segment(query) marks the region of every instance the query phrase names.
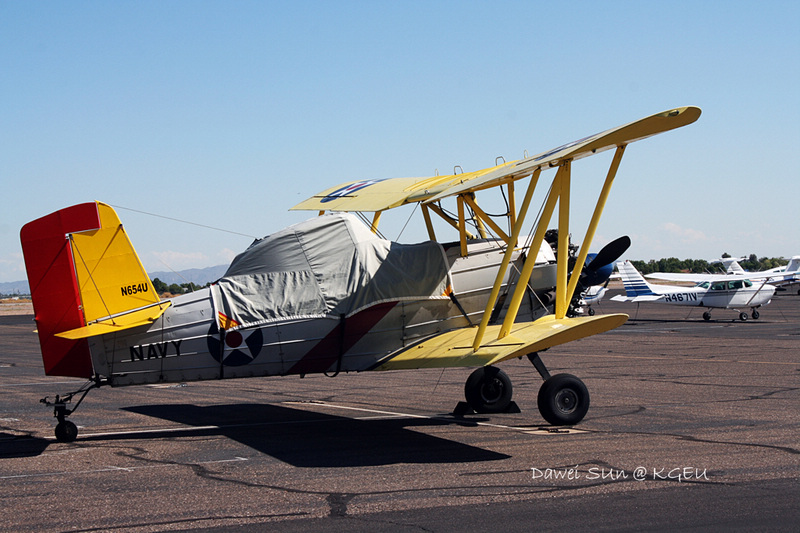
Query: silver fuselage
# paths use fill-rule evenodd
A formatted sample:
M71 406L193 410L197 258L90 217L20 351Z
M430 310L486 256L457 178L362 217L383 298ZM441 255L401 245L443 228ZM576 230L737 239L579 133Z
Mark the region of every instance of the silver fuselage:
M335 317L288 319L242 330L220 331L211 287L174 298L171 307L149 327L134 329L89 339L95 373L115 385L123 385L261 376L368 370L391 358L392 354L414 343L438 333L480 323L503 256L503 251L494 240L468 244L468 257L461 257L458 244L445 246L455 298L378 303L347 318ZM531 321L547 313L547 300L538 296L555 286L556 274L555 259L546 242L539 253L529 285L528 297L524 298L516 321ZM501 319L505 314L504 297L514 286L523 262L525 249L515 251L510 267L505 275L494 319Z

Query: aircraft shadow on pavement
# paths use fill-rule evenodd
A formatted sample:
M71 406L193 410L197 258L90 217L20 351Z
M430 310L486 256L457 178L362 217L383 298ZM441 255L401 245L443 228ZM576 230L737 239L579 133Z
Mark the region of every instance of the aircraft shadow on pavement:
M359 420L276 405L246 404L215 405L202 407L189 404L166 404L127 407L123 410L171 421L188 426L185 431L128 432L123 435L88 437L80 440L91 440L167 438L178 436L223 435L258 451L297 467L343 467L384 465L400 463L417 463L426 464L492 461L506 459L510 456L419 432L410 428L448 425L454 423L446 420L420 419L391 419Z
M14 435L0 431L0 459L18 458L39 456L43 453L50 443L47 439L36 437Z

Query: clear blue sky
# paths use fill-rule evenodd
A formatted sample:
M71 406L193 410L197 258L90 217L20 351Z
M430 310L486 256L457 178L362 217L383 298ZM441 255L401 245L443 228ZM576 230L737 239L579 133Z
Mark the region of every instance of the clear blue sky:
M0 1L0 282L25 279L18 232L23 224L65 206L94 200L261 237L314 214L287 211L292 205L325 188L347 180L445 174L458 164L466 171L492 166L497 156L515 160L674 106L697 105L704 110L698 123L629 146L593 248L626 233L634 240L626 258L716 258L722 253L788 257L800 253L800 164L800 3L795 1L701 2L372 1L222 2L28 2ZM222 265L253 239L118 209L148 271ZM590 205L608 163L605 154L576 163L573 170L574 239L580 241ZM395 238L411 211L404 211L382 226L387 236ZM418 212L401 240L423 238Z

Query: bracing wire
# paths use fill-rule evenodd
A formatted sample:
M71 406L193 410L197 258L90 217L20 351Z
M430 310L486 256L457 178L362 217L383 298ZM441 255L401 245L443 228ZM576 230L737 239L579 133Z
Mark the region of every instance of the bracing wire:
M402 235L410 221L417 209L420 204L420 202L416 202L412 211L399 233L395 241L399 241Z
M356 212L356 214L368 228L372 229L373 223L361 211ZM375 228L375 234L382 239L387 240L386 238L378 228Z
M102 304L109 316L112 314L108 306L105 301L101 292L94 279L92 271L89 270L88 266L85 261L79 248L75 245L71 234L69 234L69 240L72 245L72 248L76 251L78 256L92 283ZM113 316L112 321L113 323Z
M247 237L254 239L260 238L252 235L207 225L189 221L153 213L117 205L112 205L112 207L138 213L187 224L232 234Z

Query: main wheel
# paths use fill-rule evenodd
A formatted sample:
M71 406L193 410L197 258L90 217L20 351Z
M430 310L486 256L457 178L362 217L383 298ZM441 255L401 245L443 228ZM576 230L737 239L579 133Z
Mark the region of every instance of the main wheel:
M505 411L511 402L513 390L511 382L506 373L495 367L489 366L476 369L469 377L465 384L465 398L472 409L479 413L496 413Z
M711 315L709 311L705 311L702 316L705 321L709 321L711 319Z
M760 314L757 309L752 309L752 311L751 315L754 320L757 320L760 316Z
M552 376L543 383L538 394L538 407L543 418L553 425L573 425L579 423L587 413L590 402L588 390L580 379L570 374L558 374Z
M739 316L739 317L741 321L745 321L749 318L748 317L747 313L743 312L741 312Z
M55 436L58 442L73 442L77 438L78 432L77 426L69 420L65 420L58 423L55 428Z

